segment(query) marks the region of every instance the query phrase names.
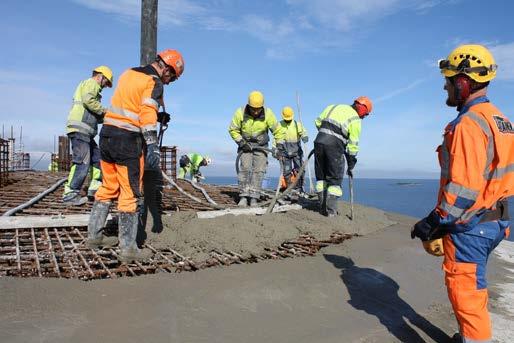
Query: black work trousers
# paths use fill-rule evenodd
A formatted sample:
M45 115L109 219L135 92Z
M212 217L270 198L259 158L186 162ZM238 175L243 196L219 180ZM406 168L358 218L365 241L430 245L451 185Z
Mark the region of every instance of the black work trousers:
M344 170L344 147L338 144L337 145L320 143L314 142L315 160L315 170L316 178L318 181L323 180L326 182L326 187L331 186L340 186L343 180Z

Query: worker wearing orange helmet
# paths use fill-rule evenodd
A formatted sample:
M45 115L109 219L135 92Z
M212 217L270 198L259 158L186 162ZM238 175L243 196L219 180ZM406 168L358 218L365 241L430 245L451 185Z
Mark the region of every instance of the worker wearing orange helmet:
M352 105L337 104L327 106L321 114L314 122L318 130L318 134L314 142L315 159L316 189L319 201L320 213L327 216L332 217L337 215L337 198L343 195L341 185L343 179L344 169L344 161L343 154L346 158L347 166L347 174L353 177L353 170L357 161L356 157L359 150L359 141L361 130L361 120L372 112L372 103L370 99L364 95L354 100Z
M105 115L103 127L100 134L101 165L103 177L103 182L96 194L88 227L88 246L93 247L109 245L114 243L102 235L101 231L105 223L111 202L117 199L119 216L119 237L120 257L122 261L140 260L146 257L137 247L136 238L140 208L142 204L142 177L145 164L147 169L160 169L160 150L157 139L157 121L165 125L169 120L169 114L159 111L159 106L163 106L163 86L178 79L184 71L184 62L181 54L175 50L164 50L158 54L155 61L151 64L126 70L120 77L112 98L111 107ZM147 151L145 156L143 149Z
M434 255L444 255L443 269L449 298L459 325L459 333L454 336L454 341L467 342L490 342L492 338L491 324L487 307L488 298L486 274L486 266L489 254L509 233L509 219L506 199L514 194L514 131L511 121L487 98L487 89L490 81L495 78L497 67L490 51L482 45L461 45L451 52L447 59L440 61L439 66L446 81L444 88L448 94L446 105L457 108L458 114L445 128L443 142L437 149L441 171L440 185L437 206L428 216L415 224L410 236L421 238L426 251Z

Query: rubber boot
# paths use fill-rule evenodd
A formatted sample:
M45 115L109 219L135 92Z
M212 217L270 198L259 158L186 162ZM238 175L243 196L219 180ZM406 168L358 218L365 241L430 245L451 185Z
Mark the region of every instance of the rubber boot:
M252 197L251 199L250 197L250 207L256 207L258 206L258 202L256 198Z
M82 197L79 192L77 192L73 191L63 196L63 203L67 206L81 206L88 202L88 198L86 197Z
M334 217L338 215L337 206L337 196L330 194L329 193L326 197L326 208L327 216L330 217Z
M87 244L91 249L102 247L113 247L118 243L118 239L115 237L110 237L104 236L101 232L105 225L111 203L109 202L105 202L95 201L92 208L89 220L88 227L88 231Z
M137 212L130 213L126 212L119 212L119 245L120 249L119 260L122 262L129 263L135 261L143 261L149 259L153 254L147 249L138 249L136 241L139 219L139 213Z
M319 211L319 213L325 216L327 215L327 207L326 200L327 192L325 189L324 191L318 192Z
M243 208L248 206L248 202L246 197L241 197L239 202L238 203L238 207L243 207Z

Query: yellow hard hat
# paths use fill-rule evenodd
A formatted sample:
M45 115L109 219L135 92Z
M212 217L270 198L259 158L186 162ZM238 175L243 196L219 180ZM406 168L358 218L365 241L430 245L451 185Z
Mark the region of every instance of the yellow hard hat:
M465 74L477 82L482 83L490 81L496 77L496 71L498 67L495 63L494 57L488 49L481 45L461 45L452 51L446 60L439 60L439 66L442 74L446 77L452 77L458 74Z
M249 94L248 99L248 105L254 108L259 108L263 107L264 103L264 98L263 94L259 91L253 91Z
M288 106L287 106L282 109L282 118L286 121L291 121L294 117L294 112L292 108Z
M93 71L100 73L105 77L107 78L107 79L111 84L112 86L113 80L113 73L111 69L108 67L103 65L95 68Z
M441 237L438 239L430 240L422 242L424 248L427 253L436 256L440 256L444 255L443 241Z

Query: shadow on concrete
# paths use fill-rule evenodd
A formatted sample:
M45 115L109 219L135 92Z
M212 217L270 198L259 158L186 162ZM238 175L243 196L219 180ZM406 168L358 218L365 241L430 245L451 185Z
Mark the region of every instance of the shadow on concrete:
M160 171L144 170L143 181L144 202L137 233L136 242L141 247L144 243L147 237L146 228L147 224L148 214L151 214L153 223L152 226L151 231L155 233L159 233L163 231L162 214L162 199L164 180Z
M379 320L381 324L385 326L389 332L402 342L425 342L423 338L407 323L406 319L412 324L424 332L436 342L450 342L451 338L439 328L435 326L417 312L398 295L399 285L392 279L386 275L376 270L369 268L362 268L355 265L352 259L346 257L334 255L324 254L325 259L330 262L337 268L341 270L341 277L348 290L350 297L348 303L358 310L364 311L370 315L376 316Z

